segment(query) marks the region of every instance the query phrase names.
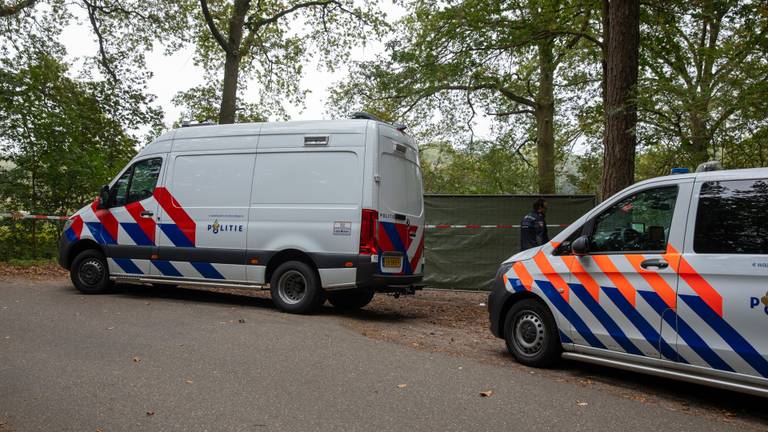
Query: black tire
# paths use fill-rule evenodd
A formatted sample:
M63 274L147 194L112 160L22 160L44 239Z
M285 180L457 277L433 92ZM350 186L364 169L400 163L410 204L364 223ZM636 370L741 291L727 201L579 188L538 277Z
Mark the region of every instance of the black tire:
M504 332L507 348L519 363L529 366L545 368L553 365L560 360L562 352L558 329L553 316L548 308L543 302L533 299L524 299L514 304L508 312L505 319Z
M344 311L354 311L364 307L371 302L374 296L374 290L369 288L358 288L354 289L331 292L327 294L329 302L337 309Z
M109 278L109 270L107 262L104 256L100 251L93 249L88 249L78 254L73 261L70 270L70 277L75 287L81 292L87 294L99 294L107 292L113 288L114 284Z
M282 311L290 313L303 314L311 313L318 309L325 301L325 293L320 286L319 277L315 269L300 261L289 261L280 265L273 273L270 280L270 288L272 300L276 307Z

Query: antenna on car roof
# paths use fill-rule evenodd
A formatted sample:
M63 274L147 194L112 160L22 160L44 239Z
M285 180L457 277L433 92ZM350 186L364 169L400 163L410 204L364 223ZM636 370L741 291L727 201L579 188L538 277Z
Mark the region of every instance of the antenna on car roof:
M395 123L397 122L390 123L385 121L378 117L368 113L364 112L355 112L351 114L351 119L361 119L378 121L380 122L389 124L397 130L403 133L407 127L407 126L401 123Z

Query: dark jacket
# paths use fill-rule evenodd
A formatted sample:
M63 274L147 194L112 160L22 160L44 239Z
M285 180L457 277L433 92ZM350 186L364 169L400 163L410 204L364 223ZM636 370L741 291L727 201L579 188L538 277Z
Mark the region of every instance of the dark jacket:
M549 241L546 222L544 214L535 211L525 215L521 222L521 251L542 245Z

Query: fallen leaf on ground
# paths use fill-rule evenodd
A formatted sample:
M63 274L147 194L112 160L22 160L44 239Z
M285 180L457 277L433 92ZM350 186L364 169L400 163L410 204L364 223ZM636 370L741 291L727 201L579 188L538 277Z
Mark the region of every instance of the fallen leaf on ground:
M577 405L583 407L583 406L587 406L588 404L587 402L581 401L577 401Z
M155 412L153 411L147 411L146 414L147 416L151 416L155 415Z
M192 380L185 380L185 383L190 384L194 383L193 382Z
M142 360L138 357L133 357L132 361L137 363L141 361Z
M481 397L491 397L493 394L493 390L487 390L485 391L481 391L480 394Z
M244 319L239 319L238 322L240 323L244 323L247 321Z
M407 384L399 384L397 387L401 389L406 388L407 386Z

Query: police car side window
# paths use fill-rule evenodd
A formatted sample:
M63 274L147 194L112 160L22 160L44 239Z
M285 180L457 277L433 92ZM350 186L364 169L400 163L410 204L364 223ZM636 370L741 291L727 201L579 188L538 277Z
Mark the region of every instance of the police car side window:
M697 210L694 237L694 252L702 254L716 253L733 254L768 254L768 179L743 180L708 182L702 184Z
M624 198L597 217L595 221L595 227L590 238L590 253L616 252L665 251L678 191L678 186L666 186L642 191Z

